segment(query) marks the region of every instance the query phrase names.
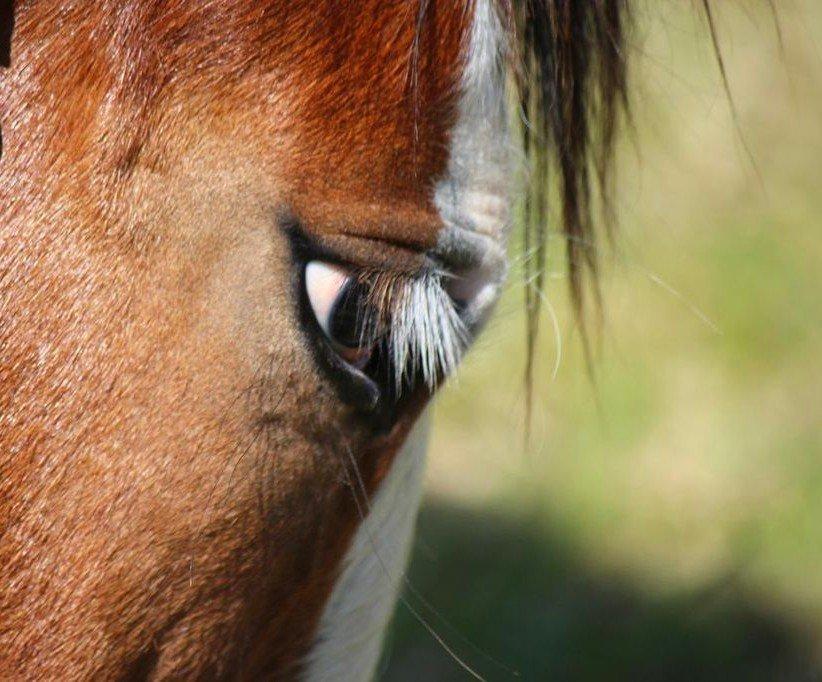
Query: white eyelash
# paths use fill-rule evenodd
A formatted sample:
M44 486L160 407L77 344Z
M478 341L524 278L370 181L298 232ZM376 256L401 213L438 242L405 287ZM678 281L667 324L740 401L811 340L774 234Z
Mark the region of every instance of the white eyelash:
M442 286L443 275L434 271L416 275L399 275L395 273L371 273L363 276L370 286L370 309L381 318L376 323L365 327L387 329L388 346L394 370L395 387L399 395L408 379L420 372L429 389L434 389L439 381L454 372L468 343L469 335L452 299Z

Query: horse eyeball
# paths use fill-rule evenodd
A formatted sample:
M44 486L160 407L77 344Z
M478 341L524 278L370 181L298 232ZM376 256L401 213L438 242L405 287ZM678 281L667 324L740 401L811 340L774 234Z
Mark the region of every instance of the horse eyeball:
M334 350L345 362L360 369L367 364L373 349L373 341L368 333L367 290L350 271L338 265L320 261L311 261L305 267L305 284L308 300L319 327L323 332Z

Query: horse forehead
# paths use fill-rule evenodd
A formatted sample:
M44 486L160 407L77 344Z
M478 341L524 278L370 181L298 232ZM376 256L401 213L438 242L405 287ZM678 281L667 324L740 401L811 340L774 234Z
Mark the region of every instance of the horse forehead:
M331 227L342 214L353 220L362 236L384 237L420 248L430 248L440 240L442 230L456 214L465 215L463 197L474 192L508 195L503 183L479 183L488 172L505 172L507 159L502 66L507 8L496 0L464 0L448 3L422 0L397 3L365 3L354 10L346 9L321 45L286 50L285 59L294 59L292 76L282 83L290 109L284 167L293 187L291 205L311 225ZM329 8L329 16L341 10Z
M489 0L369 0L269 0L260 4L241 0L223 0L193 11L183 0L164 0L165 11L149 16L145 1L131 0L147 28L135 19L125 41L134 49L126 50L125 59L144 51L147 38L164 57L157 63L138 54L145 67L137 67L138 97L152 78L170 79L183 96L194 100L224 98L220 114L234 107L259 135L275 134L281 165L290 177L302 180L303 190L319 184L350 186L360 180L394 193L413 189L446 167L449 132L454 123L470 45L475 5L484 4ZM170 62L175 65L176 74L162 73ZM268 116L270 120L254 122L254 117Z
M447 172L450 135L456 121L471 33L470 0L449 3L423 2L382 3L377 0L341 10L334 4L305 20L324 24L333 16L335 24L316 45L298 46L284 57L294 65L293 75L283 82L290 111L286 140L291 153L284 159L286 175L294 180L294 194L306 213L325 206L332 215L339 204L358 204L360 208L385 203L409 208L425 208L435 179ZM425 221L410 219L419 231ZM327 223L328 215L320 215L316 223Z
M175 0L110 2L80 12L70 3L45 2L21 12L18 63L35 62L34 68L20 69L19 80L41 80L31 99L40 99L56 118L74 122L66 134L51 139L43 160L62 147L76 151L58 158L74 164L78 158L98 158L97 169L128 167L147 140L157 148L156 157L174 156L176 134L181 145L192 144L182 131L191 112L213 112L233 120L237 147L257 147L265 168L270 161L289 198L319 213L319 224L340 213L340 204L404 206L409 212L429 210L433 184L448 172L452 142L466 88L480 92L486 79L496 24L487 17L508 5L497 0L364 0L342 3L337 0L219 0L207 4ZM58 41L49 29L59 21L76 29ZM420 234L435 229L410 217Z

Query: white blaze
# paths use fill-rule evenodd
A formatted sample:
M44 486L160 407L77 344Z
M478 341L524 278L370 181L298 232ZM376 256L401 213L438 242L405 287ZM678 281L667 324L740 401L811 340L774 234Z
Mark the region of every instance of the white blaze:
M393 463L390 471L374 497L366 518L358 529L343 562L342 571L322 616L316 642L306 660L306 679L312 681L362 682L371 678L380 655L385 632L396 602L410 549L414 526L421 497L429 418L423 414Z
M452 135L447 175L435 187L434 202L444 222L437 250L463 254L467 249L480 255L479 285L469 281L462 284L476 293L463 315L467 323L475 326L486 317L497 298L505 272L505 241L510 227L509 208L513 180L510 165L511 152L506 123L505 80L503 46L504 31L494 0L475 0L472 28L463 77L458 116ZM385 632L401 587L421 496L425 448L427 441L427 418L423 416L394 462L345 556L342 571L320 621L316 642L307 658L305 679L315 682L361 682L372 677L380 655Z
M457 122L452 132L447 174L435 187L434 201L444 225L438 240L437 252L443 254L463 254L468 251L478 254L481 265L466 285L475 289L477 294L463 315L466 323L476 331L475 325L485 320L498 297L506 272L506 243L511 227L510 210L512 193L518 182L514 161L516 154L511 143L507 124L505 32L495 0L475 0L473 21Z

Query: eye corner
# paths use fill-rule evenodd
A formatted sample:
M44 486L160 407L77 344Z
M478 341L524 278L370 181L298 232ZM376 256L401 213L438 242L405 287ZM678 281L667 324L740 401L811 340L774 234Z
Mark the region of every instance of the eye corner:
M336 264L314 259L304 264L303 282L309 305L322 331L330 338L332 337L332 317L339 300L354 276L350 270Z
M311 255L298 263L299 274L297 278L299 309L299 315L311 348L320 367L330 379L344 402L367 414L380 413L380 406L385 404L385 391L376 380L367 374L364 367L358 367L358 363L345 360L345 348L333 342L333 316L336 300L332 296L341 294L347 283L356 276L356 269L349 265Z

